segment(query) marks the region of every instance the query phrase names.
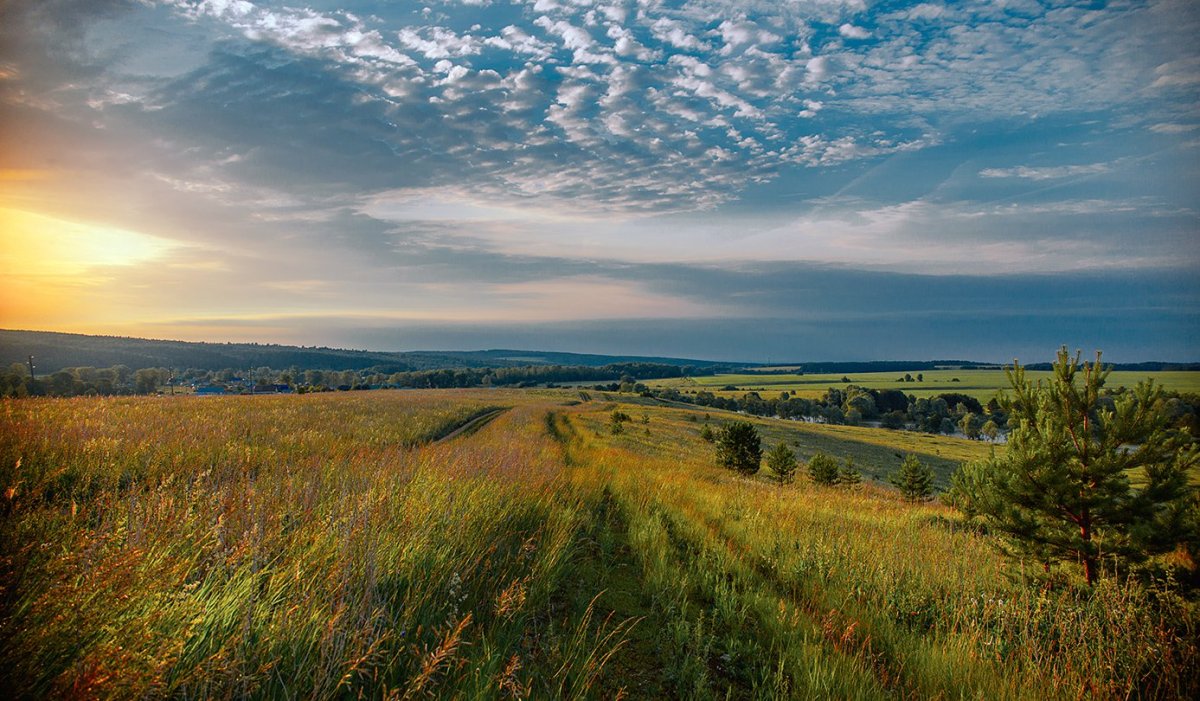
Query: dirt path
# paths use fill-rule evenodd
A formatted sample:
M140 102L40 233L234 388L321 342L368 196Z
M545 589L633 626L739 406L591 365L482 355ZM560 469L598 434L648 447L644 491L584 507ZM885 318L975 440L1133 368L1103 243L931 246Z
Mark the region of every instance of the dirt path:
M498 408L473 418L449 433L433 441L435 443L439 443L451 440L462 435L470 435L503 413L509 410L508 406L502 408Z

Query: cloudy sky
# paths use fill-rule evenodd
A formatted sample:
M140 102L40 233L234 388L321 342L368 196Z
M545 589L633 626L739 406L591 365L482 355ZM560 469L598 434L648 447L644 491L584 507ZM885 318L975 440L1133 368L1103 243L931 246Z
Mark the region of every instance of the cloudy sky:
M1111 361L1200 359L1200 7L1192 0L1138 2L781 0L307 0L0 0L0 327L201 340L249 340L393 350L512 347L762 361L924 358L1045 361L1059 345L1104 351Z

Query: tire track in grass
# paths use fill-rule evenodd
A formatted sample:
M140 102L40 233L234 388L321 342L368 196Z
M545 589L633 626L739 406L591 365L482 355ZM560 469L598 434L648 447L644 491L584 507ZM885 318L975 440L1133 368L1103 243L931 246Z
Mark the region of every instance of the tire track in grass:
M733 558L733 568L721 564L721 538L709 544L682 520L687 513L674 514L673 504L651 497L635 485L630 493L613 479L606 480L597 513L603 512L607 527L603 535L617 541L624 569L600 571L596 586L612 591L608 604L618 616L639 615L644 617L625 650L612 661L618 680L634 681L636 697L659 697L663 691L680 698L836 697L846 695L871 698L895 691L863 657L862 651L833 644L822 632L822 623L798 607L787 612L790 623L781 620L774 604L791 599L740 558ZM555 412L546 416L546 428L570 456L573 464L605 470L605 455L586 446L567 415ZM635 462L644 458L628 451L620 451ZM701 520L695 525L704 530L708 526Z
M847 605L835 606L824 600L821 583L786 576L768 555L755 553L745 541L724 528L725 520L690 502L679 506L689 521L700 523L714 542L723 544L729 555L742 567L751 571L764 589L777 595L781 600L793 602L805 617L816 624L825 645L846 656L856 659L871 672L884 688L902 698L941 698L966 693L972 676L969 669L953 683L953 688L942 687L942 683L909 669L909 656L905 654L905 645L910 643L929 651L937 650L939 644L937 640L890 627L887 622L873 619L869 612L861 609L865 604L852 599Z
M452 427L447 427L450 431L443 435L434 437L430 442L435 444L449 441L459 437L468 436L476 432L484 426L505 412L509 411L511 407L487 408L483 412L467 418L464 422Z

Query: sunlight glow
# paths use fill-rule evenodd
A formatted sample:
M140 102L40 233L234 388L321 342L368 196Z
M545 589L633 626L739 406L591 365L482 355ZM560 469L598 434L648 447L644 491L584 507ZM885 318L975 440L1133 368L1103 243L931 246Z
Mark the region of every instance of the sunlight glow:
M82 330L78 324L82 319L98 320L106 306L87 293L89 289L112 277L109 271L155 260L171 249L171 245L163 239L113 227L75 222L15 209L0 208L0 326L11 328L38 328L50 330Z
M72 276L92 272L97 268L134 265L159 257L170 248L170 244L162 239L114 227L69 221L15 209L0 209L0 273L6 276Z

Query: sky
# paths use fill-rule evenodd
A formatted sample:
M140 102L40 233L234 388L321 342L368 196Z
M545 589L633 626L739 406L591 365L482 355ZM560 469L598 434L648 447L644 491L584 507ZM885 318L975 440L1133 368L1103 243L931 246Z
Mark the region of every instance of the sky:
M0 327L207 341L251 341L388 350L516 348L763 362L887 359L1049 360L1061 344L1116 361L1200 361L1200 4L1187 0L1133 2L780 0L308 0L0 0Z

